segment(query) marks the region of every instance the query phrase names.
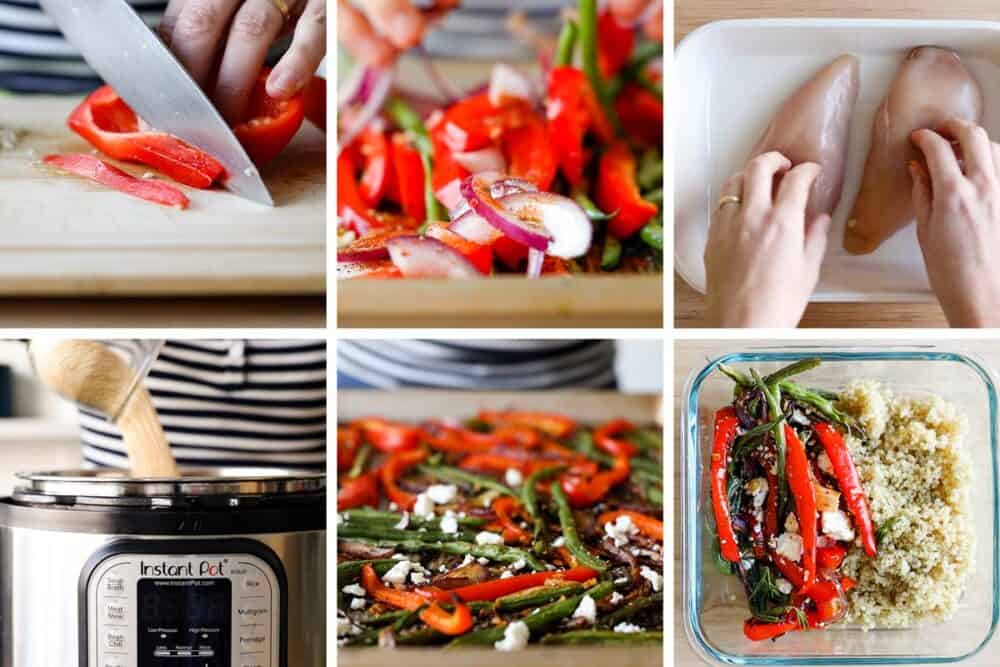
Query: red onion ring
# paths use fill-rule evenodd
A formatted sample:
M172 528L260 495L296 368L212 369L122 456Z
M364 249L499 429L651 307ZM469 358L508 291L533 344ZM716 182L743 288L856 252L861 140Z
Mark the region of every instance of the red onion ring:
M475 174L464 179L461 188L462 194L472 210L513 240L536 250L545 251L549 248L550 234L540 221L524 220L504 208L491 194L491 180Z
M523 179L508 177L499 172L482 172L476 175L482 179L490 181L490 194L495 199L522 192L537 192L538 188L533 182ZM467 200L462 198L457 205L449 207L449 218L454 220L470 210Z
M405 277L444 278L475 278L483 275L464 255L446 244L434 238L413 235L396 237L388 241L386 245L393 264L398 267Z
M340 118L350 116L346 126L340 136L338 150L342 147L349 145L357 136L377 115L381 110L391 90L393 81L393 71L386 69L371 69L369 89L360 109L355 113L347 114L345 109L341 110Z
M454 160L467 171L473 173L492 171L504 171L507 165L506 160L498 147L494 146L489 146L480 150L464 152L454 152L453 155Z
M570 259L584 255L590 247L593 234L593 225L582 208L572 199L552 193L544 192L523 192L505 196L498 202L502 208L515 216L520 220L531 220L545 229L549 238L546 254L566 259Z
M486 245L490 245L503 236L502 232L472 211L467 209L464 213L453 220L449 227L451 231L470 241Z

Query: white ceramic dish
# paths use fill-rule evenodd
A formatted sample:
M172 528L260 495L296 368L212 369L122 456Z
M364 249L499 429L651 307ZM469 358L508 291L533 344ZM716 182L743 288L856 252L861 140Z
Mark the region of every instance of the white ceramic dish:
M704 250L710 216L725 178L742 168L751 149L784 99L823 65L842 53L852 53L861 59L861 88L851 130L847 173L842 199L835 214L826 256L814 301L925 301L933 299L913 226L901 231L870 255L852 257L841 246L844 224L857 192L869 146L873 116L899 64L911 47L930 44L956 49L981 85L985 98L984 125L993 137L1000 129L1000 23L978 21L868 20L864 19L766 19L721 21L706 25L689 34L675 50L675 269L696 291L705 292Z

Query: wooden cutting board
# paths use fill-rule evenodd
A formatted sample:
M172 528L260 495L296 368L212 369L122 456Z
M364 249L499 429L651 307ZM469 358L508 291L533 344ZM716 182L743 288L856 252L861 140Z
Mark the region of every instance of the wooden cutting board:
M307 122L284 152L261 172L275 202L274 209L246 201L218 187L205 191L179 186L192 201L189 209L182 211L146 202L44 166L40 158L49 153L90 152L91 146L67 128L65 121L79 97L0 97L0 126L23 133L13 149L0 149L0 296L51 295L75 296L118 295L320 294L325 290L325 208L326 178L325 135ZM114 163L137 177L151 170L140 165Z

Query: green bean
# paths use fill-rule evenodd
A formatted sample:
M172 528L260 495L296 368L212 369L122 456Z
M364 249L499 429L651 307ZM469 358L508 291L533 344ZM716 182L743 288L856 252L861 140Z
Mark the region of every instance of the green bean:
M554 65L558 67L572 64L578 33L577 23L571 20L565 23L560 33L554 61Z
M657 250L663 251L663 229L662 224L657 218L647 223L640 229L639 236L641 240L649 246Z
M662 450L663 446L663 437L661 431L654 429L639 428L630 434L628 439L634 444L642 450L648 450L653 449L658 450Z
M604 561L589 552L580 539L572 511L564 492L559 484L552 484L551 489L551 495L558 509L558 514L566 547L581 564L601 572L607 571L608 565Z
M540 643L548 645L580 645L613 644L641 645L648 644L661 644L663 640L663 631L647 631L626 633L609 630L576 630L566 632L549 634L541 638Z
M641 190L645 191L658 187L662 187L664 168L662 156L658 150L654 148L650 148L643 152L640 158L636 176L636 180Z
M401 540L382 538L355 538L355 540L381 547L392 547L399 551L406 553L433 552L486 558L493 561L513 563L522 560L535 571L542 571L547 568L532 554L522 549L493 544L483 545L474 544L470 542L452 541L422 541L419 537L420 533L413 533L413 539Z
M533 521L533 534L532 549L537 554L544 553L545 546L542 536L545 530L545 519L538 506L537 491L536 487L539 482L560 473L565 470L565 466L554 466L533 471L525 480L521 488L521 501Z
M620 262L622 251L622 245L620 241L609 233L605 238L600 264L602 269L607 270L612 270L616 268Z
M394 633L398 633L410 626L414 624L419 620L419 616L422 611L427 608L426 603L412 610L405 610L408 612L395 621L392 627Z
M395 640L395 645L426 645L443 642L448 636L429 627L421 627L414 630L396 635Z
M663 92L662 85L658 82L650 78L644 73L639 73L634 80L639 86L659 99L663 99Z
M365 559L367 560L347 561L337 564L337 579L339 584L350 583L357 581L364 565L371 564L376 573L380 576L384 574L400 561L392 559Z
M601 221L613 218L618 212L604 213L583 191L576 190L571 194L575 202L583 209L587 216L592 221Z
M358 538L381 539L387 540L404 541L411 539L417 539L428 542L447 541L472 541L476 535L468 532L448 533L437 530L403 530L379 524L370 525L360 524L354 524L349 522L338 526L338 537L347 539Z
M848 427L855 425L855 420L835 407L834 402L814 391L790 381L786 380L778 384L786 395L797 401L811 405L819 412L830 420Z
M663 599L663 593L659 592L648 596L639 597L633 600L603 617L599 620L598 624L605 627L612 627L618 623L631 618L646 609L655 606L662 605Z
M773 385L778 382L808 371L817 367L821 364L820 358L806 358L799 360L768 375L764 378L764 382L769 385Z
M491 478L471 473L461 469L443 465L425 464L415 466L418 471L437 480L460 484L467 484L477 488L490 489L502 494L514 496L516 495L509 487Z
M341 646L372 646L377 643L380 630L376 629L372 629L356 635L353 635L342 640Z
M509 612L543 605L564 596L579 593L584 588L580 582L567 582L558 584L548 584L529 589L498 598L495 604L496 611Z
M659 505L663 504L662 488L652 483L647 483L645 490L646 499L650 502Z
M604 86L598 65L597 4L596 0L579 0L578 6L579 34L581 48L583 69L609 120L617 132L620 128L617 114Z
M347 521L361 521L375 523L397 524L403 518L403 514L399 513L377 510L370 508L355 508L340 514ZM463 517L457 516L456 520L460 526L476 528L486 523L485 519L478 517ZM409 514L409 524L418 526L431 525L439 525L440 517L429 519L413 514Z
M634 47L632 59L623 69L621 73L623 78L630 80L636 80L651 61L662 56L663 51L662 44L656 41L644 41Z
M643 199L658 206L662 206L663 200L663 190L661 186L643 193L642 197Z
M364 443L357 451L351 467L348 473L348 477L352 479L356 478L361 475L364 469L371 452L371 447L368 443Z
M377 627L386 625L398 621L401 617L405 617L410 611L404 609L385 613L374 616L365 617L359 620L359 624Z
M429 224L442 218L432 182L433 158L434 149L426 128L419 114L405 102L398 98L391 98L386 106L386 111L396 124L413 137L414 144L420 154L425 179L424 192L426 215L426 220L421 230Z

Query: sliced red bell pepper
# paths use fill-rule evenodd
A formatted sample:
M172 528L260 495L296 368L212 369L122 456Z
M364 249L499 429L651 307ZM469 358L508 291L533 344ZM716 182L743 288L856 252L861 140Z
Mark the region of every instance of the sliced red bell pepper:
M793 428L786 424L784 428L787 448L786 467L789 489L793 497L803 549L802 558L803 580L806 587L810 586L815 579L816 573L816 554L818 534L818 518L815 492L813 487L810 463L804 446Z
M439 129L430 133L433 148L431 181L436 196L446 208L451 208L458 202L442 200L442 195L449 187L454 188L456 196L461 197L458 193L458 184L470 173L455 160L452 152L445 142L443 130Z
M399 450L391 454L380 470L380 477L386 496L404 510L411 510L416 500L414 495L399 488L397 481L400 476L409 468L423 461L428 457L428 453L423 449Z
M803 629L797 617L793 616L783 621L772 623L763 622L753 619L748 619L744 624L744 634L750 641L762 641L776 638L789 632L793 632Z
M598 576L596 570L584 567L578 567L566 570L530 573L466 586L449 591L465 602L478 601L490 601L523 590L542 585L551 580L559 580L583 582Z
M554 276L559 275L569 275L572 273L568 261L562 258L547 255L543 261L541 274Z
M43 158L45 163L59 169L91 180L126 194L158 204L184 209L188 208L189 200L180 190L162 181L136 178L118 168L91 155L83 154L67 154L65 155L48 155Z
M338 490L337 501L338 512L353 508L366 506L376 507L379 501L378 482L378 471L373 471L345 481Z
M563 476L561 484L571 506L575 508L590 507L604 498L611 488L627 480L631 470L629 457L622 455L616 455L611 469L599 472L588 480L578 475L568 474Z
M192 187L207 188L224 173L224 167L209 154L164 132L141 129L139 117L110 86L105 85L97 89L81 102L68 118L68 126L101 152L115 159L142 163L156 169L172 179Z
M427 605L427 599L415 592L394 589L385 585L380 581L371 564L364 564L361 574L362 586L377 601L396 607L413 611ZM454 602L454 608L451 613L447 612L437 602L433 602L418 615L422 621L435 630L450 636L462 634L469 630L473 624L471 612L468 606L460 602Z
M490 246L473 242L449 230L445 223L435 223L427 227L425 234L442 242L456 250L472 263L481 274L488 275L492 273L493 265L493 254Z
M439 451L468 454L478 452L488 452L501 444L489 434L482 434L448 425L437 421L426 423L421 430L421 438L430 448Z
M393 176L399 190L400 204L405 214L416 220L424 220L426 216L425 199L425 184L423 163L419 152L410 142L405 133L393 133L392 140Z
M393 422L380 418L371 417L359 419L352 422L351 426L361 431L365 440L369 442L378 450L387 453L413 449L419 446L420 440L420 430L411 426Z
M838 569L842 564L847 554L847 549L837 544L833 544L829 546L821 546L817 548L817 567L821 570L833 571Z
M499 522L502 527L502 535L506 544L526 544L531 542L531 534L520 527L511 516L516 512L524 514L523 508L515 498L506 495L502 495L492 502L491 508L496 515Z
M513 271L523 270L529 251L527 246L512 240L506 236L501 236L492 244L492 249L494 253L504 266Z
M584 135L591 129L603 142L612 141L613 130L601 107L596 95L582 71L569 65L551 69L546 102L546 113L549 125L549 134L560 168L570 185L575 186L581 184L586 156L583 145Z
M266 81L271 69L265 67L261 71L252 91L245 120L233 127L234 133L254 163L261 166L273 160L289 143L300 128L305 116L305 108L301 93L284 100L280 100L270 97L266 91Z
M551 437L560 439L568 437L577 427L576 421L562 415L552 413L536 411L495 411L483 410L478 413L478 419L496 427L506 425L518 425L532 428L542 432Z
M636 83L629 82L624 85L621 92L615 101L615 108L623 129L628 136L638 143L645 146L660 146L662 142L664 123L663 100Z
M602 526L606 523L614 523L619 516L628 516L636 527L643 535L661 542L663 541L663 525L662 521L637 511L627 510L613 510L602 513L597 520L597 525Z
M873 558L877 556L877 544L874 526L866 494L861 484L860 478L843 436L830 424L821 422L814 424L813 428L831 463L841 491L844 495L848 507L855 520L864 550L869 557Z
M352 465L358 449L361 443L361 436L357 429L349 427L337 427L337 465L338 471L343 471L349 469Z
M629 26L620 24L609 8L599 14L597 23L598 65L602 76L607 79L614 77L630 59L635 40L635 31Z
M613 142L600 158L595 191L595 200L604 211L618 211L608 222L608 231L618 239L626 239L638 232L643 226L657 214L659 208L654 204L642 199L636 180L636 161L629 147L624 142Z
M504 150L508 163L508 174L513 177L525 179L534 183L541 191L548 191L555 177L557 168L557 159L545 123L539 119L532 118L521 127L509 130L504 134L503 141Z
M360 182L360 195L366 206L374 208L378 206L386 192L392 170L390 148L384 132L378 126L370 125L359 136L361 157L364 165Z
M362 265L360 269L355 268L349 276L343 276L343 279L354 279L358 278L373 279L395 279L404 277L402 273L390 260L384 259L357 263L351 263Z
M728 406L716 412L714 424L713 444L710 465L712 503L721 554L724 559L730 562L738 562L740 558L737 539L732 524L728 494L728 463L729 449L737 433L739 422L734 407Z
M502 473L512 468L527 474L531 469L531 461L527 459L516 458L512 456L490 453L472 453L462 459L458 467L469 470L496 472Z
M338 249L338 261L352 262L351 255L371 256L363 261L375 261L388 259L389 255L386 244L390 239L400 236L409 236L413 234L413 230L403 229L385 229L373 231L357 239L346 246Z
M350 151L344 150L338 155L337 164L337 210L340 226L353 231L359 236L364 236L383 226L379 220L364 202L361 195L355 172L356 168L355 160Z
M616 419L602 425L594 430L593 436L595 445L602 450L612 456L620 454L630 457L635 455L637 448L633 443L618 437L636 430L634 424L624 419Z
M452 152L464 152L478 150L501 138L505 130L519 127L534 113L528 104L518 99L508 99L498 106L491 103L487 91L466 97L450 107L444 113L440 128L444 142Z

